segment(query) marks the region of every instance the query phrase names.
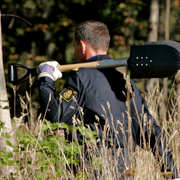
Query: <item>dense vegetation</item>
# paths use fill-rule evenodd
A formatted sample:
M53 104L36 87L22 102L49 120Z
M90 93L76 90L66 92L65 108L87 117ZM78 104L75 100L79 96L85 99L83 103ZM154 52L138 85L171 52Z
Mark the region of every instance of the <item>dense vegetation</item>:
M72 46L72 29L76 24L86 20L97 20L106 23L110 31L111 37L111 45L109 51L109 55L114 58L128 57L130 54L130 45L136 42L147 41L149 30L150 0L145 1L139 0L127 0L119 1L107 0L103 1L87 0L72 0L74 1L65 0L61 1L57 0L20 0L16 1L10 0L2 0L1 3L2 23L3 45L3 58L7 76L7 64L10 62L15 62L23 64L29 67L36 67L40 62L48 60L57 60L60 64L71 63L75 63ZM180 41L179 30L179 0L171 0L170 27L170 40ZM165 21L165 1L161 0L158 5L160 5L158 39L163 41L165 38ZM7 83L11 106L13 106L12 86ZM33 97L38 103L37 96L36 84L33 85ZM28 87L26 84L17 91L23 96L25 91ZM58 90L60 91L64 82L63 78L57 86ZM64 79L66 79L66 75L64 75ZM35 106L39 106L37 102ZM13 110L10 111L14 114Z
M9 62L14 62L22 64L28 67L37 67L40 62L51 60L57 60L60 64L73 63L75 62L72 45L72 31L74 26L79 23L86 20L95 20L104 22L109 28L111 39L109 54L112 58L128 57L130 54L130 46L136 42L143 42L147 41L150 29L149 22L151 0L122 0L118 1L112 0L60 0L1 0L2 28L3 42L3 58L7 84L8 94L10 102L12 121L17 140L17 144L13 145L7 140L7 144L14 147L14 154L1 151L1 165L14 165L16 168L16 173L7 178L34 179L61 179L75 178L73 172L70 171L68 165L77 164L78 159L71 154L78 153L82 150L83 146L78 146L78 142L73 142L69 145L62 134L51 132L59 127L65 130L72 128L61 124L51 124L40 116L39 111L40 109L38 99L37 81L34 77L31 83L27 82L19 87L14 87L8 82L7 73L7 66ZM168 97L164 98L162 94L162 80L160 79L160 85L156 86L152 94L149 94L143 86L147 82L143 79L137 80L138 86L142 90L151 112L165 133L175 158L178 169L180 169L179 156L179 116L179 97L176 91L176 84L172 83L175 77L169 77L168 86ZM140 179L163 179L162 174L159 173L161 163L157 164L151 156L149 149L144 150L138 149L136 152L131 152L132 161L129 161L126 171L129 178ZM108 177L111 179L115 178L109 173L108 169L117 173L114 168L114 164L118 163L107 156L107 150L102 148L102 152L98 152L99 158L95 157L92 160L92 164L79 169L76 179L81 179L87 176L93 179L93 169L96 169L102 179ZM180 0L171 0L169 27L169 39L180 42L179 28L180 24L179 18L180 12ZM166 1L159 0L159 17L158 40L165 40L165 23ZM92 139L90 142L88 136L96 136L96 134L82 127L82 133L86 132L86 136L85 141L89 146L91 152L96 154L97 150ZM64 74L63 79L56 81L57 94L60 91L66 79L68 74ZM163 121L160 110L164 101L166 101L167 119ZM8 135L1 133L1 136L5 136L8 140ZM25 126L27 121L30 126ZM133 158L136 158L136 164ZM145 162L141 159L144 157ZM149 159L152 159L150 163Z
M97 20L106 23L110 31L111 37L111 44L109 52L112 58L128 57L130 53L130 47L134 42L147 41L147 38L149 30L149 23L148 25L150 10L150 0L145 1L139 0L131 0L115 1L111 0L101 1L90 0L86 1L82 0L75 0L71 1L67 0L60 1L56 0L21 0L17 1L9 0L2 0L1 3L2 23L3 45L3 58L6 70L8 62L17 62L25 65L29 67L37 66L40 62L53 59L58 61L60 64L69 63L73 63L75 60L73 56L72 41L72 29L76 24L86 20ZM171 1L170 32L170 40L180 41L178 32L179 28L179 0ZM166 4L164 0L159 1L160 6L159 23L159 40L165 40L164 33L165 6ZM8 89L9 95L11 98L12 91ZM27 87L21 90L21 88L18 90L23 92ZM36 92L34 92L35 100L37 97Z

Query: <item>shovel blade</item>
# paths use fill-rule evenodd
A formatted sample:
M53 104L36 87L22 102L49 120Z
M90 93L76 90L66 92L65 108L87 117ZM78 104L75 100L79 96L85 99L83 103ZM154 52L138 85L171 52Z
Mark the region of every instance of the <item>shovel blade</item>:
M136 43L135 45L131 46L131 55L128 61L128 66L130 69L131 74L131 78L162 78L170 76L175 74L180 68L180 43L178 43L174 41L157 41L155 42Z

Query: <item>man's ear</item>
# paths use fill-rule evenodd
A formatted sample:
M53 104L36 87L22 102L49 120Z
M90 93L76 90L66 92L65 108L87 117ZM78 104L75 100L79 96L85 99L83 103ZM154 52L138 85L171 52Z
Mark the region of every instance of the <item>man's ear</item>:
M82 48L82 53L85 54L86 54L87 50L87 43L84 41L80 41Z

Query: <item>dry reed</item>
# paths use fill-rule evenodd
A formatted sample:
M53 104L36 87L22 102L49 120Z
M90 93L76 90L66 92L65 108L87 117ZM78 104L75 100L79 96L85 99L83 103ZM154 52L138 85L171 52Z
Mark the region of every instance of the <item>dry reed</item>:
M64 148L60 143L59 138L64 136L64 130L57 129L59 130L54 133L50 126L48 132L54 136L57 142L59 155L64 159L63 163L55 165L49 160L49 167L44 174L44 179L54 179L58 180L71 179L84 179L95 180L95 175L102 180L109 180L120 179L122 175L118 171L118 158L123 159L125 166L123 174L127 180L135 179L136 180L160 180L171 179L167 172L164 174L160 172L160 168L162 161L158 162L151 152L151 150L146 142L141 142L145 144L145 148L143 149L137 146L133 152L131 141L127 142L124 136L124 145L129 157L124 156L122 148L116 149L113 148L109 149L105 146L106 133L110 131L108 123L106 123L104 127L102 144L101 147L97 146L99 139L93 139L93 132L91 131L89 126L85 126L90 130L79 128L79 131L87 131L89 139L83 136L83 147L82 151L76 136L75 137L76 145L80 150L79 156L81 160L81 166L76 166L76 171L77 175L75 175L72 169L72 165L68 163L68 160L63 152ZM7 177L1 176L1 179L27 179L25 180L33 179L37 179L37 174L41 172L41 168L37 164L39 157L37 157L37 148L41 148L39 141L44 139L47 134L41 130L44 123L44 117L39 116L37 120L32 123L33 118L32 114L28 108L32 103L27 92L26 94L26 101L20 96L22 111L22 116L14 119L14 130L17 135L19 130L26 129L25 134L30 134L36 142L35 146L29 143L29 146L26 151L22 151L21 148L22 144L18 143L19 151L14 152L14 157L20 163L15 163L16 173ZM171 150L178 170L180 173L180 120L179 99L179 95L176 94L175 90L171 91L168 103L166 106L167 115L167 119L162 119L159 109L164 101L162 93L157 85L152 94L147 93L145 97L148 107L151 113L156 120L158 125L160 125L167 139L167 143ZM81 126L84 127L83 120L83 112L82 108L78 106L81 115L81 119L77 119L74 115L73 120L73 128ZM85 144L92 161L87 161L83 152ZM63 172L63 176L56 176L56 172L57 166ZM23 123L24 116L28 116L29 125ZM120 130L125 133L122 125L120 121L116 121L120 126ZM153 131L151 122L148 125L149 131ZM111 107L107 101L107 105L111 114ZM98 124L95 124L97 131L98 133ZM48 157L44 151L44 154L48 161ZM128 118L131 123L131 118L129 114ZM72 144L72 152L74 147L72 142L69 143ZM140 118L138 123L142 124ZM113 122L114 122L112 113L111 116ZM133 134L129 131L130 137ZM18 142L18 137L16 137L16 142ZM144 127L141 127L142 133ZM97 122L99 118L96 116ZM21 132L21 136L23 136L23 132ZM28 165L30 161L32 165ZM21 164L24 168L22 169Z

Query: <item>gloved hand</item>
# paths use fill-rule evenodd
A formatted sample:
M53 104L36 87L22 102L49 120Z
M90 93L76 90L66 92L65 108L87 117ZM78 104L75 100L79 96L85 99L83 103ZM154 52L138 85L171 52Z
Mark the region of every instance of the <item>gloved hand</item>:
M60 64L56 61L47 61L49 62L44 62L39 65L38 70L39 72L38 79L41 77L45 77L45 76L49 77L54 81L55 81L59 78L62 78L62 73L57 69L57 65L58 65Z

